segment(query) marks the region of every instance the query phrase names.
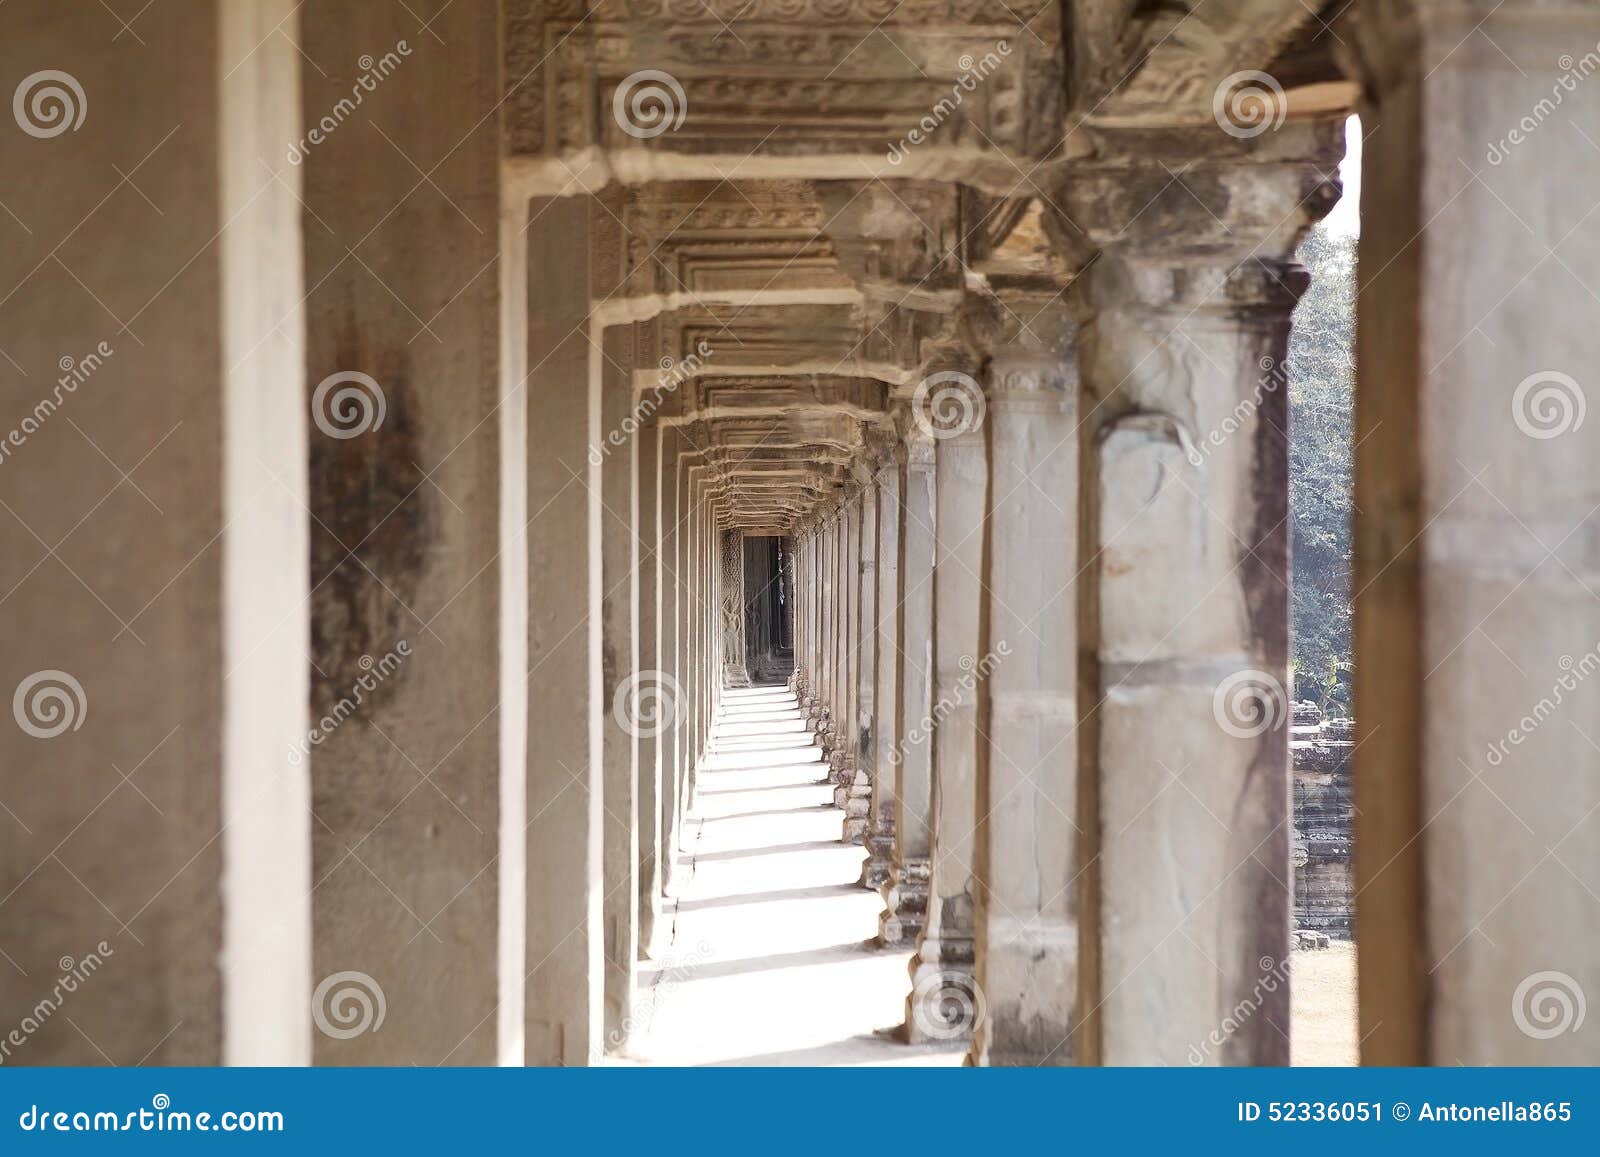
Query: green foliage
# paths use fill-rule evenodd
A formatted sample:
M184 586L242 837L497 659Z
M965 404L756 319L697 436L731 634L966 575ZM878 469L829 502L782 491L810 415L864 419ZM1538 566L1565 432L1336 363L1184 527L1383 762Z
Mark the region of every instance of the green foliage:
M1311 285L1295 311L1289 347L1288 372L1291 425L1290 474L1293 662L1297 697L1317 700L1329 715L1349 715L1351 708L1351 540L1355 295L1355 240L1331 236L1319 226L1303 241L1298 258L1312 271Z

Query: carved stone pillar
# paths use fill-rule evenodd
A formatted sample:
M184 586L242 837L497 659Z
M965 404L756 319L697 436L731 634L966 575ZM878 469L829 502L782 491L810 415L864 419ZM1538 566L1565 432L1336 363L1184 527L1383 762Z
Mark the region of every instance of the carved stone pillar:
M898 458L892 458L875 473L877 517L875 614L874 621L876 660L873 673L871 783L868 830L864 839L869 856L863 866L862 884L878 889L888 881L893 862L897 781L899 759L900 631L899 551L900 547L900 478L903 467Z
M873 758L873 706L876 671L877 522L878 518L877 488L869 484L863 488L856 504L859 515L855 537L857 561L855 580L852 584L856 609L852 651L854 656L853 701L853 767L846 782L835 790L835 802L845 813L843 836L847 842L863 842L869 823Z
M681 625L684 573L681 552L680 492L683 468L682 435L676 426L662 424L659 428L659 484L656 533L656 576L658 596L658 660L668 700L665 706L669 714L658 737L661 829L659 838L660 894L673 895L676 884L677 858L682 817L682 679Z
M600 735L604 811L604 906L606 966L606 1052L626 1049L637 970L639 923L639 835L638 812L639 738L649 730L647 678L637 665L637 570L632 515L637 474L638 436L629 431L637 410L631 368L634 362L634 333L632 325L606 327L590 379L599 390L599 429L592 435L599 462L590 479L590 525L599 527L600 579L594 611L600 623L595 661L602 677L598 697L589 705Z
M839 519L840 547L838 565L839 628L837 638L838 673L835 719L835 742L829 756L833 781L847 791L856 771L857 721L856 715L857 687L860 584L860 530L862 519L860 496L854 495L846 500L841 509Z
M272 33L296 14L288 0L241 0L228 4L155 6L139 24L138 58L100 22L101 8L17 4L2 16L14 113L0 141L3 189L0 411L9 436L0 448L0 557L5 558L0 656L0 1009L6 1065L305 1065L314 1051L312 946L313 870L308 690L312 587L307 475L308 438L325 440L307 398L334 365L308 373L303 252L302 170L282 163L284 143L301 137L300 92L319 92L290 37ZM418 927L389 896L381 899L390 941L356 963L399 985L389 968L460 968L473 991L454 1007L477 1014L483 990L476 943L452 944L448 960L406 940ZM132 173L152 203L114 192L107 165L150 150L150 164ZM350 769L349 796L376 790L372 762ZM399 1033L409 1045L437 1021L407 1011ZM465 293L462 315L493 333L477 292ZM493 493L493 459L466 448ZM447 329L439 340L466 365L472 357ZM493 1063L493 1040L475 1040L473 1057ZM396 756L382 774L417 782ZM475 86L463 81L458 109L475 108ZM397 326L381 336L386 350L406 348ZM354 650L340 676L366 677ZM87 286L129 320L121 327ZM369 707L347 728L371 730Z
M720 573L720 629L724 686L749 686L750 678L746 665L745 636L744 561L743 534L735 528L720 531L718 541Z
M907 1030L910 1040L947 1039L955 1032L970 1033L974 1021L963 1012L971 998L975 904L974 858L976 826L976 782L980 740L978 702L983 664L980 648L984 530L988 484L982 398L976 380L964 375L938 383L925 416L933 430L935 463L935 520L932 747L933 765L933 852L927 918L911 968L913 990L907 1001Z
M838 550L837 521L835 515L825 513L819 531L819 580L818 603L820 647L817 728L818 738L824 749L825 758L834 745L834 699L836 680L836 638L838 614L836 573Z
M1600 39L1600 10L1591 4L1512 1L1496 6L1362 0L1360 49L1367 93L1355 438L1356 744L1354 757L1362 1063L1392 1065L1594 1065L1600 1057L1595 1005L1600 996L1600 757L1593 744L1600 694L1591 678L1600 628L1594 505L1600 497L1600 424L1585 405L1599 400L1600 332L1589 287L1600 258L1600 220L1592 212L1600 158L1589 142L1600 119L1600 89L1584 69Z
M658 507L661 487L661 429L653 417L642 421L634 438L636 446L631 502L631 553L635 588L633 670L638 673L639 689L666 687L659 647ZM642 953L653 954L657 915L661 896L662 779L661 758L662 717L653 711L638 729L636 752L637 768L636 840L638 859L638 940Z
M1080 1059L1108 1064L1188 1064L1196 1048L1213 1063L1287 1063L1289 922L1287 394L1282 373L1291 311L1306 276L1291 258L1299 236L1337 195L1330 181L1342 142L1342 123L1292 121L1257 141L1141 134L1105 143L1102 163L1080 168L1065 208L1102 249L1076 284L1085 428L1082 635L1088 711L1079 729L1079 755L1090 808L1079 825L1095 842L1084 849L1090 900L1082 1008L1096 1010ZM1256 1012L1230 1033L1218 1029L1246 1001Z
M804 643L805 667L801 707L807 722L815 726L820 720L820 626L818 610L821 584L820 565L821 536L818 526L812 521L804 531L803 572L800 581L800 603L804 613Z
M899 694L899 745L892 751L897 765L897 805L893 870L884 892L886 908L880 923L880 938L887 946L911 942L921 933L926 917L932 850L932 752L929 732L933 722L934 538L936 516L933 439L913 425L906 435L900 531L901 676Z
M986 375L989 475L987 627L984 648L986 758L980 763L978 806L976 979L987 1013L977 1019L972 1054L974 1063L989 1065L1074 1064L1078 959L1077 911L1076 603L1078 467L1074 351L1069 347L1052 350L1004 349L991 356Z

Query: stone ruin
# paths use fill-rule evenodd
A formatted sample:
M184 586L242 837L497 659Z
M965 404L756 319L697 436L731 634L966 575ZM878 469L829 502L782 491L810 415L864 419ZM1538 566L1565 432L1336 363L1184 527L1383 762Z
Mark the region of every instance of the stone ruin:
M1294 939L1297 948L1325 948L1331 939L1349 939L1353 937L1355 888L1352 871L1352 764L1354 720L1346 718L1326 718L1315 702L1301 701L1294 704L1291 725L1291 748L1293 795Z

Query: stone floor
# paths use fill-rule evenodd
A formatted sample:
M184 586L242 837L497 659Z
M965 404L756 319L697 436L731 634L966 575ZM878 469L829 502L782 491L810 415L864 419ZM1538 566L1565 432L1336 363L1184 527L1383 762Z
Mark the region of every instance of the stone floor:
M638 1063L672 1065L960 1065L963 1047L911 1048L894 1038L909 988L906 952L886 952L873 946L881 900L858 884L864 849L840 842L843 813L834 807L821 752L787 689L758 687L726 691L708 756L698 773L698 799L684 834L670 940L660 960L643 966L630 1056Z

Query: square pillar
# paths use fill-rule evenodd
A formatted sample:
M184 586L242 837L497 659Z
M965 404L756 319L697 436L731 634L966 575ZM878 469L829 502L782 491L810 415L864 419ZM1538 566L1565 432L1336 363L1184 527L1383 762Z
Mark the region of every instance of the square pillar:
M932 759L930 732L933 724L934 540L936 514L933 440L913 426L905 436L900 532L900 633L902 642L898 718L899 743L892 753L896 763L897 805L893 869L883 894L886 907L880 921L880 940L887 945L910 944L920 935L926 918L933 840Z
M301 171L283 161L283 144L301 133L299 26L288 0L156 5L138 22L147 50L111 39L102 10L23 0L1 13L18 118L0 133L0 275L9 291L0 306L0 399L9 433L0 456L0 592L4 592L0 738L0 1003L6 1065L306 1065L312 1053L310 779L306 760L310 583ZM185 67L150 68L152 53Z
M927 918L911 967L913 989L907 1000L907 1031L912 1042L970 1035L974 955L976 788L980 750L979 687L984 660L980 654L984 533L988 481L984 432L972 421L963 421L951 427L934 426L936 527L934 540L933 707L931 713L933 848Z
M1594 505L1600 476L1600 421L1585 413L1597 394L1600 333L1587 283L1600 260L1600 222L1592 213L1600 156L1588 141L1600 120L1600 93L1588 71L1600 34L1600 11L1591 5L1510 2L1488 9L1432 2L1364 3L1359 49L1368 101L1358 276L1355 530L1356 660L1355 830L1361 1063L1389 1065L1592 1065L1600 1061L1595 1005L1600 988L1600 754L1591 741L1600 704Z

